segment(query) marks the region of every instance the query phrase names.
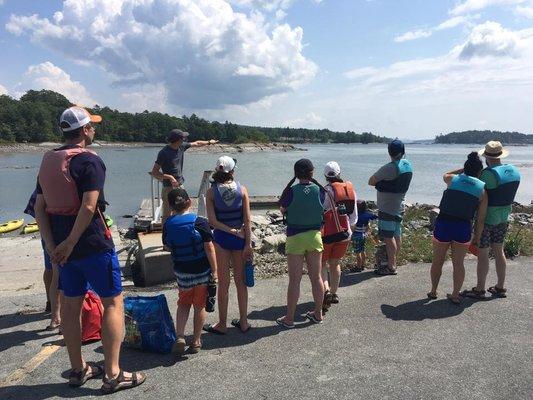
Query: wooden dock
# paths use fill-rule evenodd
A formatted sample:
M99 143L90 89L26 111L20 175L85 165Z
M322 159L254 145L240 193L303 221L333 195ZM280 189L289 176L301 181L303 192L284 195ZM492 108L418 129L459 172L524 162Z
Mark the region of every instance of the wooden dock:
M136 256L137 272L141 286L150 286L175 280L170 252L163 249L162 239L161 210L162 203L160 198L161 188L160 183L152 178L152 197L147 199L142 199L140 207L134 219L134 228L138 234L139 248ZM192 211L203 217L207 217L205 201L205 195L210 185L209 179L213 171L205 171L200 186L197 197L191 197L192 203ZM278 196L250 196L250 209L258 213L277 208Z

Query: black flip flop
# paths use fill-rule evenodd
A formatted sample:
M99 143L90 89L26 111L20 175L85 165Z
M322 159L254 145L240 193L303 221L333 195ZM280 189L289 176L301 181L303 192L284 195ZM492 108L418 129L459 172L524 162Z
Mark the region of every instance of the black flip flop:
M248 323L248 327L246 330L242 330L240 322L238 319L234 319L231 321L231 325L237 328L243 333L247 333L251 328L252 327L250 323Z
M223 332L222 332L214 328L212 324L205 324L202 329L207 332L210 333L212 333L218 335L224 335L227 333Z

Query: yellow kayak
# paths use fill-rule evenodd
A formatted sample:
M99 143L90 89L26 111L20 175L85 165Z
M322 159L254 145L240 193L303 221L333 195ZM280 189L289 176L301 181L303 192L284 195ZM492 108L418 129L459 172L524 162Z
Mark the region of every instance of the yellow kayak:
M27 234L34 233L39 231L39 227L38 226L36 221L29 223L26 225L24 227L21 232L21 234Z
M1 234L13 231L20 228L24 223L24 219L20 219L18 220L12 220L0 225L0 234Z

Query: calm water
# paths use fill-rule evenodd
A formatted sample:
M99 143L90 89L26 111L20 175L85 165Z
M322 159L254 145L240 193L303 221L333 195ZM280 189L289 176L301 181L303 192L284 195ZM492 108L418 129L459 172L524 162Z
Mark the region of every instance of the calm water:
M309 151L281 153L273 152L237 154L237 178L247 187L252 195L264 195L279 194L291 177L293 163L298 159L304 157L311 159L317 169L319 180L325 163L334 159L340 163L343 177L353 181L360 198L375 199L374 190L367 185L368 177L387 160L386 146L382 145L353 145L316 145L304 146ZM150 179L147 173L152 168L158 148L137 148L133 149L96 149L107 165L106 197L110 204L109 213L121 224L126 224L118 218L124 214L134 214L137 210L141 200L150 196ZM477 150L479 146L452 145L407 145L407 154L414 166L414 176L407 198L408 202L438 203L444 187L441 177L444 172L462 166L468 152ZM0 221L23 217L22 212L34 186L42 154L0 155ZM517 201L529 204L533 199L533 147L511 147L508 161L518 166L522 175L522 182L517 197ZM218 155L186 153L184 169L187 189L192 194L197 193L202 171L213 168Z

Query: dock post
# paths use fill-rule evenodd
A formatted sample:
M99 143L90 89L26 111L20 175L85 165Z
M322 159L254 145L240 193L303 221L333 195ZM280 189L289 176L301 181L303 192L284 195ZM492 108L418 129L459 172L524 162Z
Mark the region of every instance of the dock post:
M151 179L151 200L152 216L152 220L154 220L155 216L155 208L154 189L154 178L150 173Z
M198 193L198 211L197 215L207 217L206 206L206 193L208 189L210 184L209 179L213 172L214 171L208 170L203 172L203 174Z

